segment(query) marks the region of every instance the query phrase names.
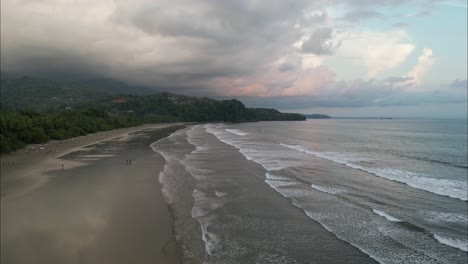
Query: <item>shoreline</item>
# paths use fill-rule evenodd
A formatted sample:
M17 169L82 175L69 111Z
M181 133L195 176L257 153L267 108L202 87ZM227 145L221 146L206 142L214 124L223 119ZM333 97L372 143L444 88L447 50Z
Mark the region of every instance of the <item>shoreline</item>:
M0 155L0 190L2 198L6 196L7 188L14 192L39 187L45 183L44 179L40 179L37 174L42 175L49 170L56 169L60 169L63 162L58 162L59 158L67 154L78 150L89 145L97 144L101 142L110 140L115 138L128 136L131 133L147 129L154 129L180 125L186 123L165 123L163 124L148 124L136 127L124 128L100 132L62 140L53 140L43 144L29 144L24 148L9 154L4 154ZM68 162L67 167L73 167L81 165L72 162ZM8 164L12 161L12 165ZM43 167L47 167L46 171Z
M172 231L173 220L158 180L159 173L164 165L164 158L151 150L148 144L186 126L182 123L151 125L108 131L41 145L43 149L34 144L11 155L2 155L1 163L11 161L13 165L2 165L1 229L2 261L20 263L44 260L50 263L81 263L85 258L87 263L127 263L135 260L139 263L180 263L181 252ZM132 159L132 167L125 164L128 159ZM65 170L61 169L63 163Z

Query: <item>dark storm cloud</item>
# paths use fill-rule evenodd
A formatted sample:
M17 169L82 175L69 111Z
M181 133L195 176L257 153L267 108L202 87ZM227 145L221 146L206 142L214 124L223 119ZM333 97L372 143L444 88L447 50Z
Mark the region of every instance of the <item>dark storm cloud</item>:
M3 70L24 75L28 74L36 76L42 76L51 78L66 79L71 79L95 77L99 77L104 75L108 67L100 61L92 58L83 57L79 54L68 51L56 49L44 46L37 46L33 44L26 44L23 46L17 46L16 52L6 55L2 55L2 65L3 67L4 64L10 66L7 68L2 67L2 72Z
M291 45L300 37L301 32L293 27L308 9L314 10L314 1L209 1L193 2L188 0L160 1L141 0L135 1L103 1L99 2L83 0L79 6L63 1L50 0L38 2L5 0L2 4L2 46L2 70L27 74L55 73L61 76L67 71L71 74L108 77L149 84L157 83L167 86L205 86L212 78L254 75L265 66L291 50Z
M393 6L406 3L411 0L237 0L208 0L202 1L180 0L105 0L101 1L89 0L74 1L54 0L31 1L21 0L3 0L1 8L1 67L3 72L65 78L105 77L153 87L164 87L174 92L198 95L226 95L236 84L253 80L254 85L243 90L259 96L266 96L260 92L251 92L264 84L273 86L271 94L283 94L289 97L311 91L315 96L299 98L305 107L314 103L321 105L365 105L381 101L392 92L390 84L399 80L390 78L383 82L370 84L364 81L332 82L325 86L334 77L333 69L322 67L315 71L303 70L302 56L318 57L333 55L341 43L335 39L336 25L324 10L328 7L339 5L349 12L344 17L350 21L380 16L377 12L360 10L364 5L367 10L376 10L381 6ZM277 99L271 101L295 103L289 99ZM299 40L304 41L296 46Z
M156 83L167 86L206 86L211 79L221 77L253 76L266 65L291 52L291 45L301 37L302 33L295 25L299 22L303 28L315 28L323 24L329 18L324 8L331 5L344 5L353 7L400 4L405 1L391 0L382 1L302 0L267 0L263 1L245 0L209 0L203 1L175 0L171 1L141 0L130 1L118 0L101 1L83 0L79 2L52 0L35 1L13 0L3 0L1 11L1 37L2 71L19 72L23 74L32 74L92 76L100 76L150 84ZM323 27L313 32L303 46L304 52L322 55L330 55L338 45L331 40L333 28ZM281 68L285 70L293 66L284 64Z

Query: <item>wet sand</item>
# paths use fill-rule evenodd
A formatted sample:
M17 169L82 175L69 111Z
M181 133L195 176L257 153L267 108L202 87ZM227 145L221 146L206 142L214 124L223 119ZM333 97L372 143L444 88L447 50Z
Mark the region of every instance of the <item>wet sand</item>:
M164 165L164 159L149 148L149 144L177 129L171 125L151 125L135 128L105 132L60 142L54 142L37 151L25 150L2 157L2 187L1 210L1 263L179 263L179 249L173 238L171 217L158 181L158 176ZM7 165L10 160L14 165Z

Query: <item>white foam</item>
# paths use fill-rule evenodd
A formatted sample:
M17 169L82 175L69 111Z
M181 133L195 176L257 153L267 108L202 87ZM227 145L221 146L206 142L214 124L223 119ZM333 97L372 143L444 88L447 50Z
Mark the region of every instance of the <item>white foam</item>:
M193 189L193 195L195 202L191 213L193 218L198 220L201 226L202 234L202 239L205 244L205 250L207 254L212 255L219 245L219 239L217 235L213 233L208 231L208 227L211 221L212 216L211 213L215 210L223 206L224 204L219 198L215 197L211 197L204 192L197 189Z
M383 211L375 209L372 209L373 212L378 215L382 217L383 217L389 221L394 222L401 222L401 220L392 216L388 214Z
M225 129L226 131L231 133L234 134L241 136L245 136L249 134L241 130L237 129Z
M287 256L275 254L267 253L265 253L261 252L255 261L255 264L261 264L265 263L272 264L296 264L299 263L295 260Z
M423 190L440 195L446 196L464 201L468 201L468 183L462 181L443 179L432 178L427 176L404 170L389 168L370 168L352 163L355 162L369 160L365 158L353 157L346 154L340 154L329 152L316 152L299 145L290 145L281 143L280 145L321 158L336 162L352 168L364 171L386 179L403 183L411 187Z
M154 142L151 146L154 151L160 153L167 162L159 176L159 182L161 183L163 195L168 203L173 203L178 190L176 190L173 180L179 176L172 168L175 163L184 166L185 171L189 172L197 181L203 180L216 171L201 167L196 161L191 158L198 153L210 149L204 142L197 130L201 126L194 126L187 130L180 130L161 140ZM205 250L208 255L213 255L220 245L219 237L208 230L210 225L213 221L213 211L225 205L221 197L226 194L217 191L215 195L209 195L205 192L198 189L194 189L192 194L194 198L195 202L191 212L192 217L197 220L200 224ZM174 149L174 145L180 144L183 137L196 148L189 154L183 154L179 153Z
M196 148L194 152L203 152L209 150L209 147L205 144L199 140L197 140L197 136L195 132L194 133L195 129L199 127L199 125L195 125L197 126L194 126L186 132L187 137L187 141Z
M284 197L286 198L290 198L289 195L291 192L289 191L293 188L290 187L294 187L298 184L294 182L281 181L275 180L265 180L266 183L272 188ZM297 206L298 207L302 209L301 207ZM286 189L287 191L284 190Z
M462 240L444 237L437 235L434 234L434 238L439 242L443 244L447 245L451 247L456 248L465 252L468 252L468 241L466 240Z
M227 195L227 193L223 192L216 191L215 194L217 197L223 197Z
M289 181L290 179L286 177L275 175L274 175L270 173L266 173L266 178L269 180L284 181Z
M205 246L205 250L208 255L212 256L219 245L219 237L215 234L211 232L208 231L209 222L207 219L203 220L199 218L196 218L199 222L201 226L202 235L202 239L204 242Z
M380 263L440 263L438 257L430 253L432 252L421 251L425 246L427 242L418 242L426 237L418 233L411 234L417 237L410 236L414 241L395 240L395 237L407 237L402 235L408 230L396 229L387 229L372 215L376 214L345 201L335 196L331 196L323 192L316 192L309 188L307 190L307 185L297 181L265 180L273 189L283 196L289 199L293 205L301 209L310 218L318 222L327 230L335 235L340 239L349 243ZM390 219L395 221L395 218L383 213L380 216L384 215ZM435 249L441 248L436 246Z
M248 160L254 161L269 171L278 170L297 165L291 158L295 155L290 155L290 152L284 151L274 145L266 145L261 143L257 143L249 141L245 141L241 138L232 135L232 133L228 133L223 129L219 129L216 125L209 124L205 125L206 132L212 134L221 141L238 149L241 154Z
M171 182L169 179L173 178L175 173L172 167L180 162L180 158L175 153L165 148L169 145L171 146L175 145L180 144L179 139L185 135L185 130L177 130L167 137L159 139L151 144L150 145L153 151L162 155L165 161L165 164L162 171L159 174L158 180L161 185L162 192L165 199L168 204L171 204L175 202L174 199L175 191L174 182Z
M197 189L193 189L193 196L195 201L195 205L192 209L192 217L197 218L201 217L208 214L217 209L222 207L224 204L221 200L214 197L210 197L204 192Z
M344 189L336 188L329 187L323 186L312 184L311 186L312 188L322 192L334 195L347 192Z
M385 254L381 254L382 252L375 251L375 247L371 245L372 237L377 237L382 238L378 228L372 228L373 221L369 222L361 221L353 221L354 228L343 228L342 223L346 223L341 220L343 210L349 210L348 206L353 207L352 205L346 205L342 208L343 202L337 203L334 196L330 199L329 195L322 192L310 192L301 188L300 182L290 182L270 180L265 180L272 188L284 197L290 199L292 205L304 211L307 216L321 224L325 229L334 234L339 238L346 241L374 259L381 263L393 263L386 260L392 257L392 253ZM326 204L329 209L324 211L311 209L311 205L316 203ZM314 203L310 203L304 197L313 196ZM356 219L346 217L346 222ZM357 217L357 214L349 214L353 217ZM364 224L367 228L362 228ZM361 230L356 232L354 229ZM396 256L400 257L400 253ZM344 225L350 225L348 223Z
M188 160L183 160L179 162L185 167L186 171L190 173L191 176L198 180L204 179L207 175L209 175L214 173L217 171L203 168L199 168L195 166L193 166L193 163Z
M468 218L467 215L465 215L457 213L450 213L431 211L421 211L423 212L419 212L424 216L427 221L438 223L442 222L449 223L461 223L465 224L468 222Z

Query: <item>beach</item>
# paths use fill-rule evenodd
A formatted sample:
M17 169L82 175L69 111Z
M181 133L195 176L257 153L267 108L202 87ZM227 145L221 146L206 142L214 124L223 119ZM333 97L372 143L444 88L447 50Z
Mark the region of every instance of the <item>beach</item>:
M343 120L339 119L278 122L152 125L106 132L30 148L2 158L1 239L1 263L252 263L315 263L319 264L338 263L388 264L405 263L466 263L468 258L466 176L466 124L461 120L393 120L391 129L387 120ZM364 132L360 129L364 125L375 128Z
M55 141L44 145L30 146L11 155L2 155L1 180L1 263L179 263L180 252L173 238L172 220L158 181L158 176L164 165L164 158L149 148L151 143L181 127L180 124L159 124L108 131L62 141Z

